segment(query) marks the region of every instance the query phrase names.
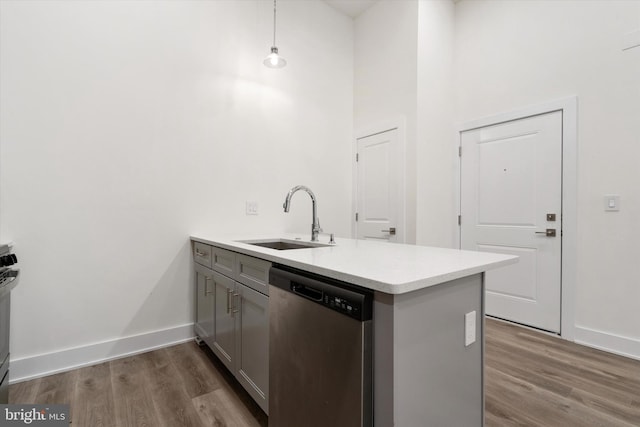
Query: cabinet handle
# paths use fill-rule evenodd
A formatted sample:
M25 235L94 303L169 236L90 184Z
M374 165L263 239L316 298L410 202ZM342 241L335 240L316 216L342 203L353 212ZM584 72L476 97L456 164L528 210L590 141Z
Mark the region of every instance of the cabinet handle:
M211 280L211 277L207 276L204 276L204 295L206 296L211 294L212 293L208 288L208 281Z
M233 292L233 290L229 289L227 291L227 313L228 315L231 311L230 300L230 296Z
M237 313L239 312L238 305L237 307L236 301L236 297L240 296L239 295L239 293L234 293L233 295L234 299L234 303L233 307L232 314Z
M203 257L209 256L208 255L208 253L199 251L197 248L195 251L196 256Z

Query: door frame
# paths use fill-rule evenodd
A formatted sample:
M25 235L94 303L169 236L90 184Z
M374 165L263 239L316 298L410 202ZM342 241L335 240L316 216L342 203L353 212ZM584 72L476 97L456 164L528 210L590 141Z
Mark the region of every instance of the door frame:
M465 122L456 126L454 149L457 160L454 170L455 204L454 211L459 216L461 211L461 159L458 154L461 143L461 134L466 131L552 112L562 111L562 212L561 287L561 315L560 335L564 340L575 341L575 298L577 267L576 255L577 251L577 130L578 96L572 96L539 104L531 105L514 110ZM461 236L460 225L455 220L454 233L454 246L460 248Z
M351 233L353 239L357 238L357 224L355 217L358 205L358 165L356 160L357 146L358 139L364 138L392 130L397 129L398 133L398 139L397 166L400 173L398 187L399 189L398 194L400 198L399 209L397 215L397 227L399 231L397 235L397 243L405 243L407 238L406 231L406 119L403 115L385 120L383 120L371 125L363 127L354 132L354 136L352 140L352 186Z

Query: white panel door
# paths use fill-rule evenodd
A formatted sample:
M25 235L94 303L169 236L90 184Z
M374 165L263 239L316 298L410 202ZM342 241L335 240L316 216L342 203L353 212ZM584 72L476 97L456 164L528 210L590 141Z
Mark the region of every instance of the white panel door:
M399 207L402 202L402 193L400 189L399 151L398 130L394 129L357 139L357 207L356 238L363 239L396 242L402 241L398 223Z
M468 131L461 133L461 248L465 249L518 255L519 263L486 273L486 314L553 332L560 333L561 291L561 254L562 140L562 112L558 111Z

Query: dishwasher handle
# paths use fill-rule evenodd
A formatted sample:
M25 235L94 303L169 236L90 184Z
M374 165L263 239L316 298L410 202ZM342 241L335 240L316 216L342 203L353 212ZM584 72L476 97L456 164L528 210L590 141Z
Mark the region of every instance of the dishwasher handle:
M323 291L309 286L294 282L291 282L291 291L294 293L317 302L322 302L324 295Z

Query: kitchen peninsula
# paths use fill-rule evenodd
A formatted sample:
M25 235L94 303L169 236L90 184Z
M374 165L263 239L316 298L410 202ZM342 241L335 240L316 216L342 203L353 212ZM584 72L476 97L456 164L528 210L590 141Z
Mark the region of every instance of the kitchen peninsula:
M323 242L308 242L308 236L243 236L221 237L191 235L196 271L196 335L204 340L225 363L256 401L268 412L268 373L244 365L256 360L255 355L249 358L241 357L242 347L256 348L255 343L241 343L229 338L227 326L219 343L216 337L216 314L209 320L201 313L211 307L223 312L238 311L234 298L249 294L255 303L268 304L268 272L271 265L279 265L368 289L373 292L373 415L375 426L451 425L483 426L484 271L517 262L516 256L339 238L334 246ZM208 271L222 282L229 281L220 292L208 288ZM299 249L278 250L260 244L275 247L307 246ZM227 348L240 351L233 358L224 348L227 339ZM209 295L213 298L209 304L200 300ZM268 342L268 337L262 337L262 345ZM267 325L261 331L268 336Z

